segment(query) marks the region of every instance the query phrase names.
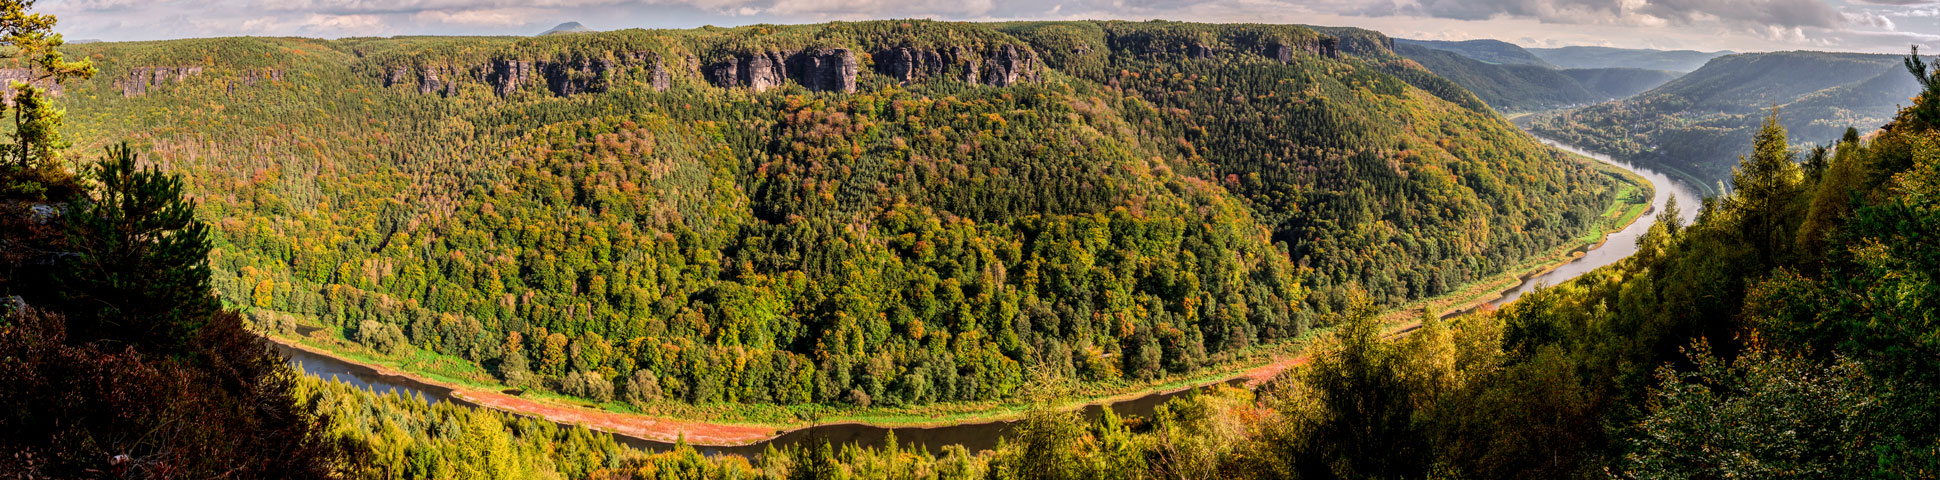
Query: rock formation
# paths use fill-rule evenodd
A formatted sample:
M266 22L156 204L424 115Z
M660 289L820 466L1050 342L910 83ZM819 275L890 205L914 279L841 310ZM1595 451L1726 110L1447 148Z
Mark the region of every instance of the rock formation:
M445 66L425 66L417 69L417 91L423 94L457 95L460 81L472 81L486 84L499 96L508 96L534 82L542 82L548 92L563 97L586 93L599 93L609 89L609 82L631 66L640 66L645 82L657 92L671 87L671 75L655 53L643 52L617 52L610 56L580 57L567 60L532 60L505 58L496 59L487 64L468 68ZM384 70L383 81L386 88L405 83L412 70L394 65Z
M1187 47L1187 58L1198 59L1210 58L1213 53L1213 49L1205 44L1195 42Z
M1334 37L1322 37L1316 40L1308 42L1300 42L1296 45L1288 45L1284 43L1271 43L1266 46L1262 54L1283 63L1288 63L1292 61L1296 51L1302 51L1319 56L1336 59L1340 57L1337 45L1338 40Z
M905 84L931 78L949 77L972 83L994 86L1006 86L1022 81L1034 81L1040 78L1041 63L1036 53L1028 49L1006 44L980 55L960 46L952 47L946 50L925 50L902 47L886 50L872 55L880 73Z
M1020 49L1006 43L984 59L985 72L983 84L1000 87L1011 85L1021 81L1037 81L1039 73L1039 61L1035 53L1027 49Z
M189 77L199 75L205 70L200 66L165 67L151 66L131 68L125 78L116 82L125 97L133 97L143 95L152 89L167 83L180 83Z
M853 92L856 87L858 64L852 51L839 48L829 48L794 52L768 51L736 55L714 62L703 68L703 75L710 83L723 88L745 87L758 92L777 87L790 79L813 91L832 91Z

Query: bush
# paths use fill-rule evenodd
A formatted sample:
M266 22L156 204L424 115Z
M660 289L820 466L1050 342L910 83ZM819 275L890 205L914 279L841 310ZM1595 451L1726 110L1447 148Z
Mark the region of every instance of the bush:
M568 374L563 381L562 388L564 393L593 400L597 402L604 402L611 401L613 397L613 385L611 381L596 373L581 371Z
M636 371L628 377L625 392L625 400L637 406L650 402L657 401L662 398L662 391L657 377L652 371L645 369Z

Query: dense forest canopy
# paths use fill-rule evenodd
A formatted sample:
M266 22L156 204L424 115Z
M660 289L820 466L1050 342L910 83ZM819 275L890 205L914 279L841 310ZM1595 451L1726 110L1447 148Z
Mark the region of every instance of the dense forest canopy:
M1539 146L1453 85L1398 58L1380 33L1270 25L1096 22L973 24L921 20L493 38L205 39L71 46L105 72L63 92L76 145L130 138L183 178L210 226L212 283L223 299L274 331L348 337L383 355L424 351L460 358L507 384L617 402L636 376L658 402L903 405L1012 397L1032 372L1102 384L1151 380L1305 335L1358 288L1385 305L1445 294L1576 242L1615 198L1618 180Z
M1940 78L1923 64L1916 71L1925 91L1883 131L1844 138L1831 150L1795 152L1778 117L1767 116L1733 176L1731 193L1662 212L1633 256L1558 286L1533 292L1507 307L1451 319L1423 318L1422 328L1404 337L1385 336L1374 304L1357 299L1319 348L1314 363L1256 391L1219 387L1171 401L1150 418L1082 417L1073 412L1033 411L994 451L981 453L817 444L774 450L757 456L704 458L686 448L650 455L613 454L599 464L600 438L523 426L507 443L573 439L551 455L536 448L514 458L570 472L593 470L618 477L1035 479L1102 478L1931 478L1940 474L1940 400L1930 365L1940 350L1935 338L1940 244ZM470 468L479 462L449 449L468 434L439 437L424 431L390 430L428 440L404 451L433 468ZM466 412L390 397L367 429L423 417L465 419ZM320 390L327 399L369 395L343 387ZM1677 208L1698 208L1697 222L1681 225Z

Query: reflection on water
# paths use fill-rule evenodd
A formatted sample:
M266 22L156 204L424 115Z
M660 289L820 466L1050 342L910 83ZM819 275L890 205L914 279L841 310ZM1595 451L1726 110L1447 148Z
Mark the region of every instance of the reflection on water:
M991 449L1014 421L961 424L929 428L888 428L851 424L823 425L792 431L765 442L739 447L695 447L708 455L726 453L753 456L772 445L777 448L819 438L838 444L880 445L892 431L899 443L908 448L926 448L934 453L947 445L961 445L973 451ZM306 373L321 378L338 380L372 392L419 396L428 402L453 402L475 408L475 404L451 397L449 389L403 377L383 374L369 368L277 344L277 348ZM1509 303L1540 286L1557 284L1599 267L1627 257L1636 251L1636 241L1656 221L1651 213L1610 237L1602 246L1588 251L1580 258L1551 272L1528 279L1493 303L1499 305ZM1682 222L1688 226L1695 218L1700 198L1688 187L1660 173L1542 138L1550 145L1637 172L1655 185L1656 195L1651 205L1660 212L1669 198L1675 196L1680 206ZM1188 391L1180 391L1152 395L1110 404L1109 408L1122 416L1150 416L1158 406ZM615 434L620 442L638 449L660 451L672 449L673 444ZM1100 416L1106 407L1093 405L1083 409L1088 418Z
M1546 144L1635 172L1652 183L1655 188L1655 197L1652 201L1653 210L1623 230L1609 236L1603 245L1588 251L1580 258L1547 273L1526 279L1519 285L1490 304L1497 306L1508 304L1528 292L1543 286L1556 285L1603 266L1610 264L1634 254L1637 249L1636 240L1644 235L1655 222L1656 212L1661 212L1670 198L1675 197L1679 207L1681 224L1688 225L1695 221L1701 198L1688 186L1656 171L1583 150L1545 138L1537 137Z

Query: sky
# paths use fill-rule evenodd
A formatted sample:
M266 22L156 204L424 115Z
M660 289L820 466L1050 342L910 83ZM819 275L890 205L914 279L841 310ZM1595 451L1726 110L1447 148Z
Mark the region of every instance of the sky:
M35 10L59 17L57 29L69 39L117 41L226 36L295 36L327 38L405 35L534 35L563 22L577 21L592 29L665 28L900 18L979 21L1100 19L1283 23L1370 28L1398 38L1457 40L1492 38L1530 47L1589 45L1634 48L1753 51L1812 50L1905 53L1911 43L1940 49L1940 0L40 0Z

